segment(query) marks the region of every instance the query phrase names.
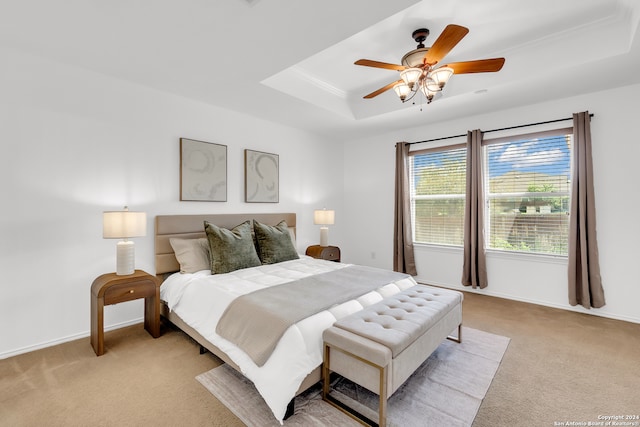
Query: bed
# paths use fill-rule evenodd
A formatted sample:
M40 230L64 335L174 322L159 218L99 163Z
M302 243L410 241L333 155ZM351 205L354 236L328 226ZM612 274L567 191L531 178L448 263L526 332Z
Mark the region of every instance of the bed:
M263 290L269 292L274 288L301 288L303 283L311 291L316 288L314 282L307 282L330 276L342 277L346 274L354 271L364 278L359 282L368 282L368 271L355 270L369 268L316 259L300 254L294 259L235 270L215 275L205 269L181 273L183 266L177 258L184 258L180 249L173 250L177 241L193 243L209 236L204 229L205 222L227 230L246 222L271 227L284 224L284 229L295 240L296 218L295 213L271 214L252 214L180 215L160 215L155 218L155 252L156 274L163 282L161 289L161 314L202 346L240 372L252 381L278 421L282 422L295 396L320 381L322 357L322 332L336 321L384 298L417 285L411 276L380 270L380 282L362 283L372 289L358 288L357 280L346 280L340 285L353 295L283 329L283 334L273 349L259 362L248 349L244 349L219 335L217 330L225 321L233 326L236 322L226 313L236 301L246 297L260 295ZM243 316L238 322L243 322L254 316ZM258 238L253 234L253 243ZM259 323L250 327L260 327ZM305 305L296 303L291 306Z

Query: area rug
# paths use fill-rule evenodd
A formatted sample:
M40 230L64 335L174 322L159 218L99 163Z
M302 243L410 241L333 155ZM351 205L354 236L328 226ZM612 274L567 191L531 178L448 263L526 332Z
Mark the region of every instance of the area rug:
M419 426L471 426L484 397L489 388L509 343L509 338L469 328L463 327L462 335L463 341L459 344L448 340L444 341L389 400L387 424L396 427ZM242 422L251 427L276 427L280 425L251 382L225 364L200 375L195 378L237 416ZM321 400L321 388L319 384L295 398L295 414L284 422L285 426L305 427L312 426L359 426L360 424L334 407ZM347 401L357 409L376 420L378 396L342 378L338 378L334 383L335 391L332 395L341 400Z

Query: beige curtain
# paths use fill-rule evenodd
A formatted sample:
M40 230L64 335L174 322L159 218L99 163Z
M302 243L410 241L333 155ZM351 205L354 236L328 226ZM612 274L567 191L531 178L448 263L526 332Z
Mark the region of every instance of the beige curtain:
M591 147L590 116L588 112L573 113L574 144L573 163L572 192L569 227L569 252L568 267L569 301L572 306L579 304L588 309L592 307L597 308L606 305L601 281L596 233L596 221L593 178L593 171Z
M415 262L412 235L411 221L410 198L409 178L407 162L409 150L409 143L400 142L396 144L396 161L395 194L394 231L394 254L393 267L394 271L405 273L415 276L417 273Z
M464 258L462 284L474 288L485 288L487 284L487 275L484 242L484 203L482 171L482 133L479 129L467 132L467 164L466 187L466 202L464 220Z

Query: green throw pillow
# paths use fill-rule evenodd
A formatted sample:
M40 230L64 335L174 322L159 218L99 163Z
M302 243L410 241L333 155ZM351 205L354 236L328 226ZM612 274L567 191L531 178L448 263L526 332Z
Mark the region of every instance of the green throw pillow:
M252 237L252 227L250 221L246 221L230 230L219 227L206 221L204 221L205 231L209 242L211 270L212 274L218 274L231 272L240 269L257 266L261 265Z
M296 248L294 247L288 227L284 220L275 226L266 225L254 220L253 224L256 240L259 258L263 264L272 264L299 258Z

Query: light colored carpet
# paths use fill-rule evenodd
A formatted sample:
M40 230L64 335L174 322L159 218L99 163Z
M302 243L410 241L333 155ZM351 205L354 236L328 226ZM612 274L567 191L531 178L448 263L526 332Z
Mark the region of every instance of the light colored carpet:
M459 344L447 340L441 344L425 362L388 401L388 426L471 426L482 401L496 373L509 343L509 338L469 328L463 327L463 342ZM255 389L252 383L227 365L221 365L195 378L249 427L276 427L280 425ZM359 426L360 424L320 399L320 386L315 386L296 398L294 415L285 422L285 426ZM338 392L347 398L354 398L366 407L357 408L365 413L367 407L377 411L377 395L340 378L335 385Z

